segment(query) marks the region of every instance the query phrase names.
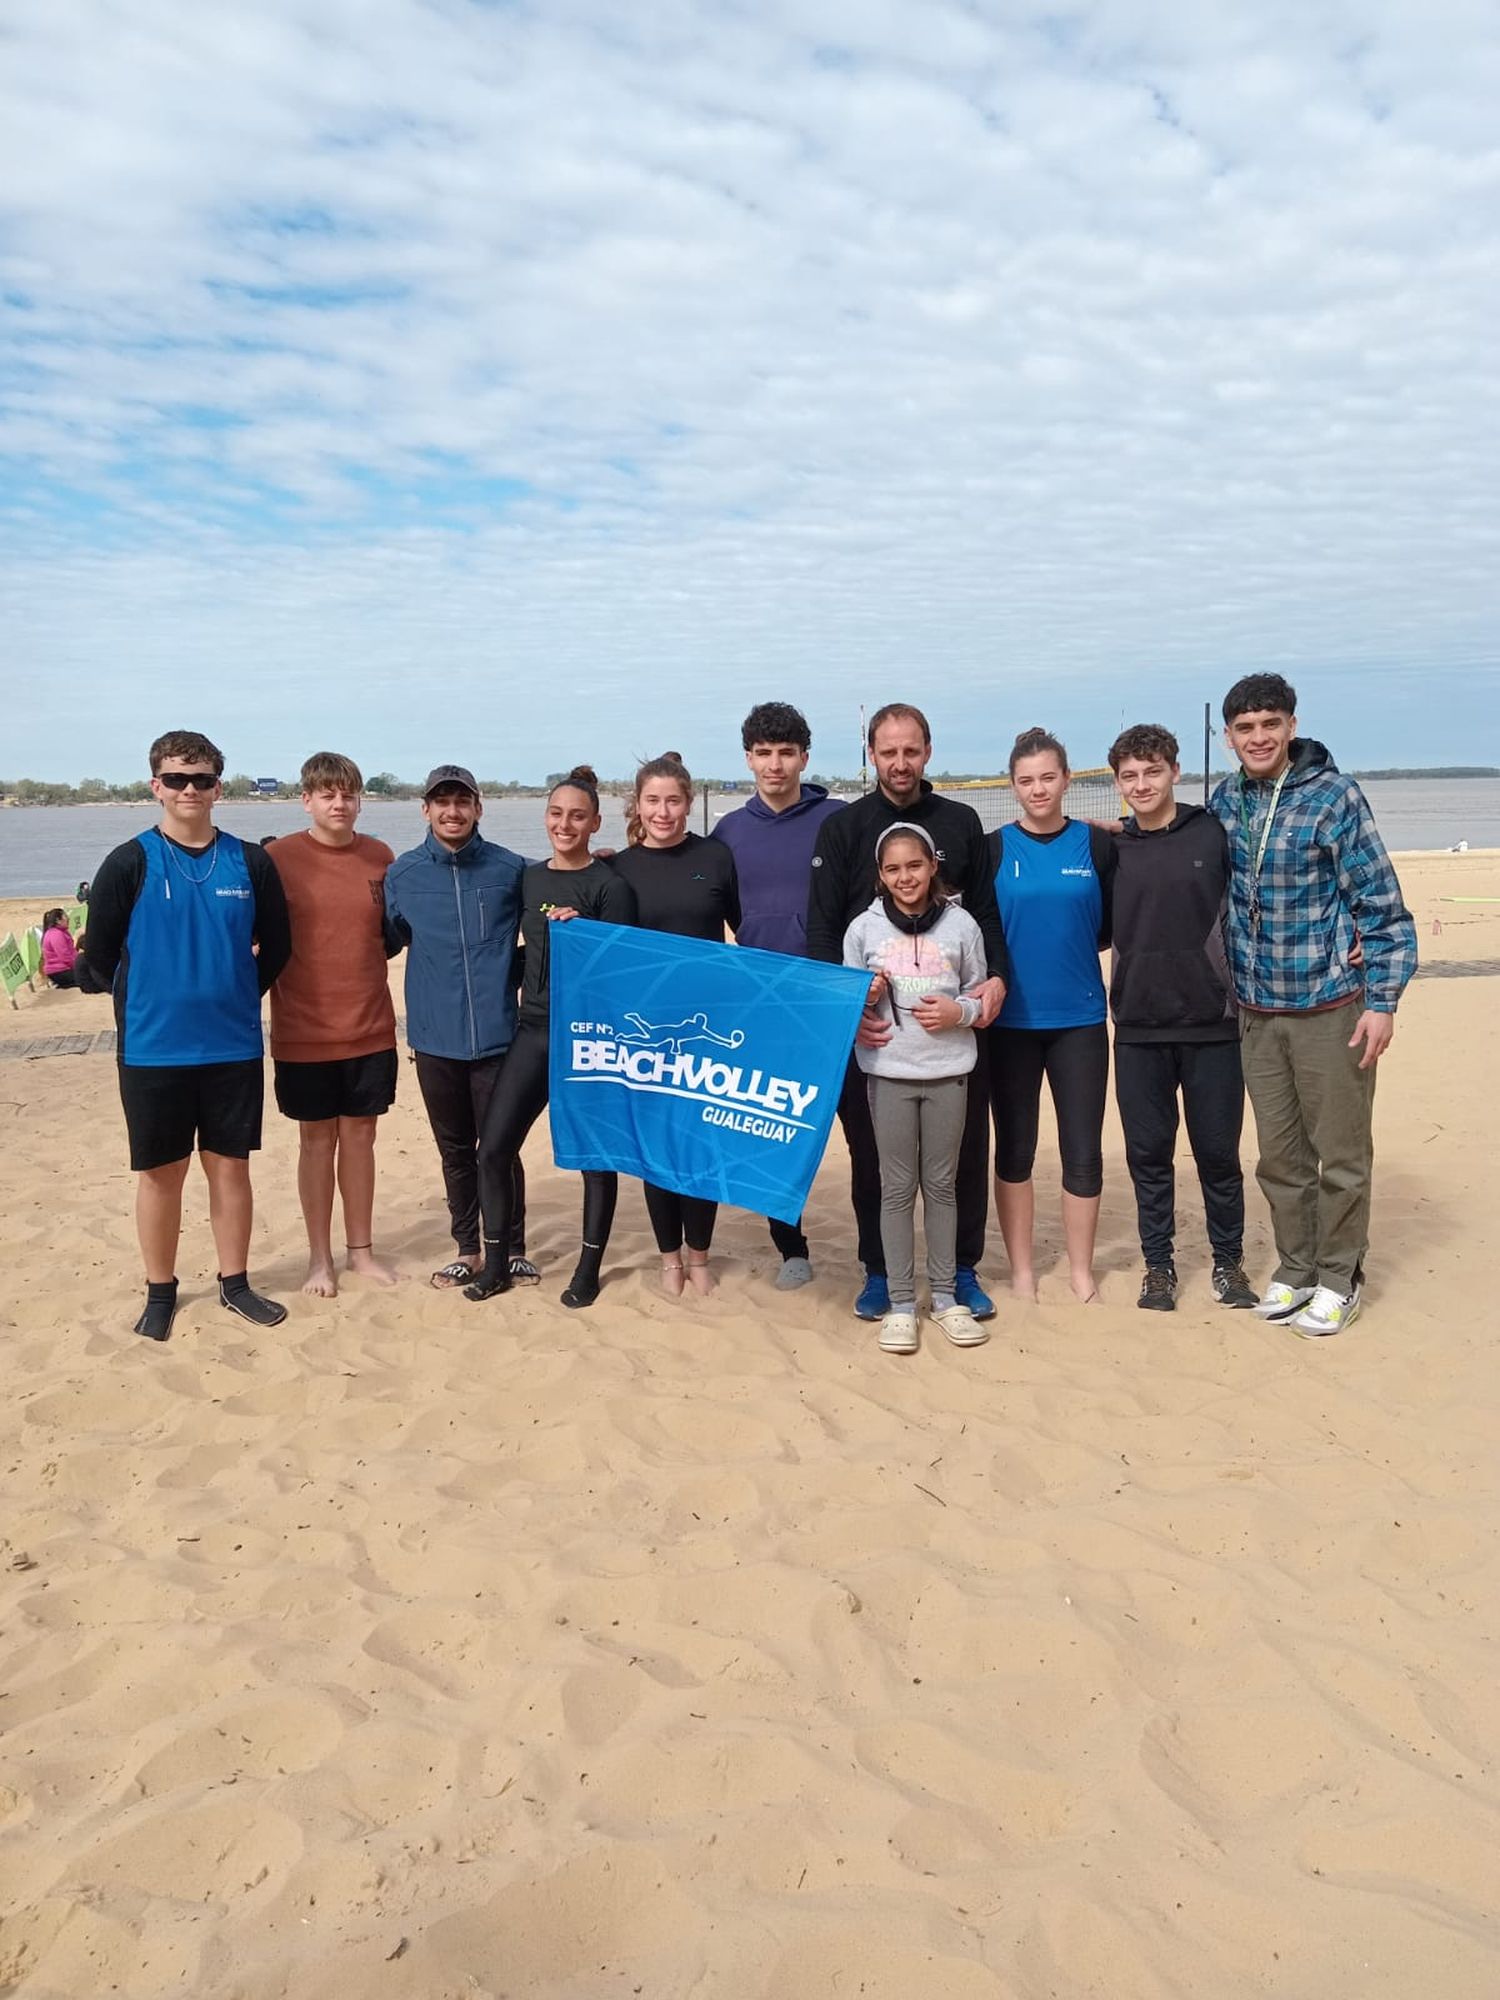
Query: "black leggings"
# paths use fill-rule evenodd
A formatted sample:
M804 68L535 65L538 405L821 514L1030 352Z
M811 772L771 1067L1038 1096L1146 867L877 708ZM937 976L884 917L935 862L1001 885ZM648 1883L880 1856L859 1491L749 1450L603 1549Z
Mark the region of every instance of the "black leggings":
M478 1159L480 1198L485 1238L490 1242L510 1244L516 1167L522 1146L549 1099L549 1033L546 1024L521 1022L485 1111L479 1138ZM614 1173L585 1172L584 1177L583 1241L600 1252L607 1246L617 1198L618 1178Z
M1052 1096L1057 1123L1063 1190L1084 1199L1100 1196L1103 1181L1102 1132L1108 1084L1109 1052L1107 1028L1103 1024L1039 1030L994 1027L990 1029L990 1092L995 1128L996 1177L1012 1184L1030 1181L1038 1142L1041 1088L1044 1074Z
M716 1202L680 1194L643 1181L645 1202L659 1251L665 1256L675 1253L685 1244L694 1252L707 1253L711 1247L718 1206Z

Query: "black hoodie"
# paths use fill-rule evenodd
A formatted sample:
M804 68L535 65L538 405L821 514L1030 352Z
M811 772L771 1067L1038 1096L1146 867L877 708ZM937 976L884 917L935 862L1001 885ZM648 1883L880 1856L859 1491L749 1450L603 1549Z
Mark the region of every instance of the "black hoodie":
M1218 819L1198 806L1179 805L1170 824L1148 833L1133 818L1124 823L1118 838L1113 907L1113 964L1109 995L1117 1042L1214 1042L1238 1039L1238 1018L1221 929L1228 879L1227 842Z

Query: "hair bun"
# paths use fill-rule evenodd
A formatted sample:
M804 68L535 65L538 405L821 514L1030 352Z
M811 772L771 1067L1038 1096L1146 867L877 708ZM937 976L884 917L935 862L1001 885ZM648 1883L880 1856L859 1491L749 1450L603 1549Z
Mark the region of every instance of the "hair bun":
M597 789L598 781L594 768L586 764L577 764L570 769L564 782L570 782Z

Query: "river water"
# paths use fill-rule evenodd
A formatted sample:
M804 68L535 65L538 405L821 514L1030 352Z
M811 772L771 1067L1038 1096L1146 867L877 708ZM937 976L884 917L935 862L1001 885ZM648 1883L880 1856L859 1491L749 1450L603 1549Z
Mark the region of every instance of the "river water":
M157 807L150 803L0 810L0 897L36 896L68 902L79 880L91 878L107 851L156 821ZM1464 839L1472 846L1500 847L1500 779L1417 779L1370 781L1365 788L1387 846L1394 851L1447 848ZM540 798L504 798L488 801L482 825L485 835L533 859L545 852ZM215 813L218 824L249 839L295 831L308 824L299 800L222 802ZM398 852L417 843L426 831L417 801L366 801L359 829L383 839ZM699 831L722 812L744 803L745 793L716 793L698 799L690 824ZM619 801L605 798L602 845L623 845L623 816ZM1075 804L1076 811L1101 815L1108 810L1106 792ZM964 793L989 822L993 795Z

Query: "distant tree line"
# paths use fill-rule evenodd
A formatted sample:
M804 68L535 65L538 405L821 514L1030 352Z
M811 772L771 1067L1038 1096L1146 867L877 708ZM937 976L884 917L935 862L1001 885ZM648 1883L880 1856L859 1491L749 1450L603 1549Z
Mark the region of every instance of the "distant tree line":
M23 806L44 806L101 803L138 803L152 800L149 784L144 778L117 785L92 777L73 784L24 778L0 780L0 802ZM1355 770L1352 775L1361 780L1444 779L1500 778L1498 766L1446 766L1442 767L1395 767ZM274 792L259 789L260 782L243 773L225 777L223 795L232 801L259 798L289 800L301 797L297 779L278 779ZM410 800L420 798L421 780L406 780L384 771L367 778L365 791L372 798ZM510 780L480 779L481 791L488 797L541 797L567 774L558 771L539 785ZM809 781L836 791L859 789L861 777L809 773ZM749 791L748 776L699 779L700 786L710 791ZM928 774L938 788L992 778L995 774L940 772ZM629 792L630 777L600 780L600 793L618 796ZM1183 771L1180 782L1185 787L1202 784L1202 773ZM1215 780L1227 774L1216 770L1210 776Z

